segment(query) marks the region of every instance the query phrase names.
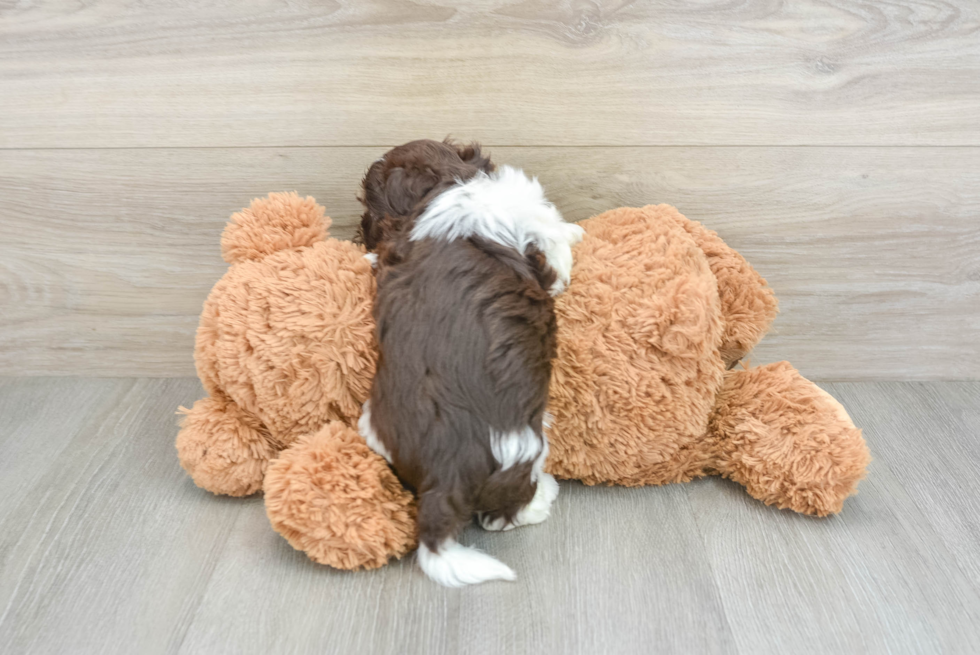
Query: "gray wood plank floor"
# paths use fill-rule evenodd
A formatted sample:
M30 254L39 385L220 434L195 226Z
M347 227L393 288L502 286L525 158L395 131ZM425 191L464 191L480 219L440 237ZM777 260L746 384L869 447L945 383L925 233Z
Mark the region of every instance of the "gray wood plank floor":
M515 567L519 581L448 591L425 581L409 559L368 574L339 572L311 563L270 530L260 498L238 500L215 497L198 490L179 468L173 448L176 406L192 402L202 393L196 379L0 379L0 653L527 653L907 653L970 652L980 637L980 408L980 382L906 383L840 383L827 386L863 428L875 459L868 479L840 515L822 521L768 508L749 498L739 486L715 478L659 488L591 488L564 482L553 518L541 526L495 535L472 529L463 537Z

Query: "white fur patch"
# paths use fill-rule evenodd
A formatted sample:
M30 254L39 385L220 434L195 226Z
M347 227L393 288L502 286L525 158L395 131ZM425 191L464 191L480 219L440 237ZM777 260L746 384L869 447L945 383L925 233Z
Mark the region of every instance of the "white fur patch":
M548 445L546 440L543 449L535 460L530 477L531 482L537 482L534 496L530 502L518 511L512 522L507 522L502 516L491 520L486 515L481 513L477 515L478 523L487 531L506 531L520 526L540 523L546 520L550 515L550 509L559 492L559 486L554 477L543 470L548 452Z
M491 429L491 452L503 471L517 464L535 460L541 452L542 442L528 425L520 431L500 432Z
M545 411L543 415L542 424L543 422L543 429L546 435L552 426L554 421L553 415L549 412Z
M378 437L371 423L371 416L370 399L363 404L362 410L362 414L358 421L358 432L364 439L369 448L381 456L391 464L392 460L391 454Z
M552 475L541 471L538 476L535 494L530 503L522 508L517 514L514 519L515 526L535 524L545 521L550 515L550 509L559 492L559 484Z
M547 437L547 434L542 434L542 447L535 459L531 474L531 481L536 482L541 475L546 475L543 471L549 451L549 445ZM547 423L546 428L550 426Z
M519 463L534 460L530 476L531 483L537 483L534 498L518 512L512 523L506 522L502 516L489 521L486 515L478 514L477 519L483 528L490 531L506 531L520 526L541 523L550 516L550 509L559 492L559 485L553 476L543 471L549 451L549 445L545 434L540 442L529 427L522 431L499 434L492 433L491 446L494 456L504 469ZM544 427L550 429L552 418L551 414L545 414ZM532 449L526 446L530 437L536 445L531 456Z
M419 565L429 578L447 587L459 587L470 584L475 584L493 580L516 580L516 575L513 570L498 560L478 550L460 545L454 540L448 539L441 544L436 552L432 552L424 543L419 545L418 554Z
M370 262L373 268L377 267L378 258L377 254L373 253L366 253L363 257Z
M537 482L535 494L531 502L519 511L515 517L514 522L517 526L540 523L549 518L551 505L558 495L559 485L553 476L543 471L549 452L549 446L547 438L547 431L543 436L543 448L535 460L532 468L531 477L532 482ZM545 413L543 424L546 431L550 429L553 419L552 415Z
M584 232L578 225L566 223L554 205L547 200L539 182L526 176L521 170L505 166L490 174L481 172L466 182L461 182L439 195L416 221L410 239L440 238L450 240L480 236L524 253L529 245L535 245L544 253L550 266L555 270L558 280L550 291L553 296L559 293L569 284L573 261L571 247L581 240Z

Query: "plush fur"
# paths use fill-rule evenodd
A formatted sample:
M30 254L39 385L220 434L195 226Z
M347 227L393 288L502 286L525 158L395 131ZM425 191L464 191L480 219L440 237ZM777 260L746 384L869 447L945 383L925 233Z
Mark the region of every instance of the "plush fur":
M195 361L199 378L209 395L186 412L177 444L185 469L217 493L238 496L259 492L268 462L302 435L314 433L331 420L352 424L358 417L374 376L377 356L370 302L352 299L373 298L376 286L370 263L363 258L363 249L349 242L325 238L329 220L312 198L301 198L294 194L275 194L232 216L222 238L222 253L231 266L206 300L196 338Z
M581 223L587 234L578 246L568 291L556 299L558 339L548 407L555 415L545 470L592 484L661 484L720 474L744 485L748 493L766 503L819 517L839 510L864 475L870 456L859 431L839 404L785 362L750 369L730 368L762 338L776 313L776 300L763 279L716 235L666 205L611 211ZM330 239L309 220L323 214L310 199L276 193L233 218L223 244L232 265L206 301L196 346L197 369L209 395L187 411L177 443L181 461L198 485L217 493L244 495L263 489L272 527L315 560L341 568L374 568L417 547L414 498L395 483L385 459L369 450L354 429L374 375L377 355L371 307L375 289L373 273L361 247Z

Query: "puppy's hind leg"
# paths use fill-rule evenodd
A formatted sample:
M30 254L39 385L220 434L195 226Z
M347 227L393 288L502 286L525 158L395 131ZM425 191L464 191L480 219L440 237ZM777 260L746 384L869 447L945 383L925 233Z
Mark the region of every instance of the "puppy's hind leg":
M506 531L519 526L515 519L520 510L531 502L535 494L535 487L531 480L532 470L532 462L525 462L507 468L499 469L489 476L480 493L476 504L478 523L487 531Z
M531 474L531 480L535 485L534 495L530 502L519 510L514 520L516 526L541 523L550 516L551 507L559 492L559 486L554 477L543 470L549 450L547 440L543 440L543 450L534 462Z
M534 462L499 471L490 476L480 496L477 515L478 521L484 529L492 531L504 531L525 525L540 523L549 518L551 506L558 493L558 482L550 475L540 470L545 459L541 457Z
M522 507L517 513L514 519L514 526L530 525L544 522L550 515L551 507L559 492L559 484L551 474L541 472L536 484L535 493L530 503Z

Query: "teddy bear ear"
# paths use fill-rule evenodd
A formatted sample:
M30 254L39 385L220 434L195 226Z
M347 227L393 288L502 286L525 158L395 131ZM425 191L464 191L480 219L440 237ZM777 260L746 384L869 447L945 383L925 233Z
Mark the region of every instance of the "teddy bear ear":
M307 246L323 240L327 237L330 218L325 216L325 210L310 197L301 198L294 192L284 193L273 193L266 197L253 200L249 207L233 215L224 230L221 241L222 254L225 261L231 264L247 260L258 260L277 251Z

